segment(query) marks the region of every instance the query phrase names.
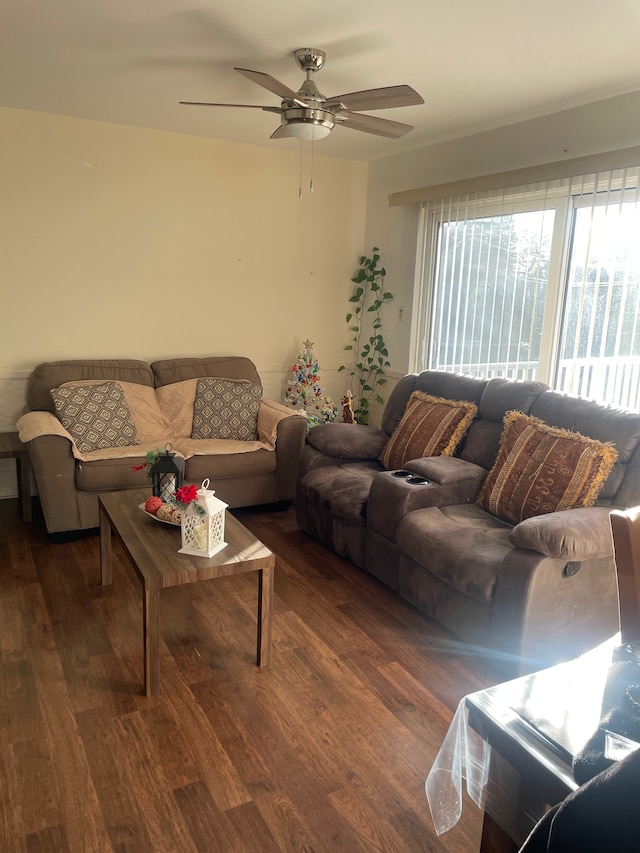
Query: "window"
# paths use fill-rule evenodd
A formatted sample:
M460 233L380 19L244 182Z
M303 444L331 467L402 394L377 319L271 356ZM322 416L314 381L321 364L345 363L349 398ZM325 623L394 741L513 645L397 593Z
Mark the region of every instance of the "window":
M446 369L474 375L539 379L560 390L626 407L637 407L640 402L640 201L638 169L626 169L515 188L455 197L425 204L422 210L422 262L414 309L413 369Z

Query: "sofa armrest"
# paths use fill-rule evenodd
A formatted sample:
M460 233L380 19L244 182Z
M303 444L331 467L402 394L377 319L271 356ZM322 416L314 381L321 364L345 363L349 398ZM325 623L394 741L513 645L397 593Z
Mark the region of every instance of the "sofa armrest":
M274 401L263 398L260 404L257 421L258 440L273 449L277 446L277 441L280 423L288 419L294 419L302 424L306 433L307 420L303 413L299 412L295 412L285 406Z
M575 561L548 557L530 549L513 548L506 556L497 576L491 616L490 646L504 653L505 675L509 678L578 656L616 633L619 629L619 619L617 575L613 556Z
M509 536L511 543L518 548L529 549L548 557L576 561L608 557L613 554L613 544L609 517L610 507L600 507L578 508L550 513L528 518L514 527Z
M66 439L73 443L72 437L59 420L53 413L45 411L32 411L24 414L19 418L16 424L21 442L26 444L38 437L48 435L56 435Z
M76 460L73 455L73 444L71 440L59 434L42 434L34 437L26 443L37 490L48 533L54 533L79 529L82 525L80 519L75 482Z
M298 460L304 445L308 422L306 415L301 412L296 412L285 406L270 400L262 399L258 416L258 433L259 439L275 448L276 458L276 481L274 502L290 501L294 495Z
M415 485L402 478L395 478L392 472L383 471L373 479L367 504L367 528L390 541L397 541L397 528L404 517L410 513L423 508L468 504L474 501L487 471L480 466L457 457L446 457L440 456L417 459L406 463L406 470L428 480L428 484Z
M323 454L336 459L347 459L374 460L378 458L389 438L387 434L378 428L366 425L338 423L318 424L309 431L307 439L309 444Z

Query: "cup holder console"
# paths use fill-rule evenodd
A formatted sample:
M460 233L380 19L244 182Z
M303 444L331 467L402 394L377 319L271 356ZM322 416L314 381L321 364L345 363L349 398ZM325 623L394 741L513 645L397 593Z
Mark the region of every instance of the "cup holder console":
M402 470L397 470L392 472L392 476L396 477L400 479L404 479L408 483L414 485L424 485L429 484L429 480L421 476L412 474L410 471Z

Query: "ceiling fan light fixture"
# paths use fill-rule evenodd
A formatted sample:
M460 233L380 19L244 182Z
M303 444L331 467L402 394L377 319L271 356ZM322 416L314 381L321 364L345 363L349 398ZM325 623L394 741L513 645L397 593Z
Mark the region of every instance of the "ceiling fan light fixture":
M309 141L322 139L329 135L335 124L335 119L333 114L325 110L309 108L295 108L284 110L282 114L282 124L277 133L278 137L291 137Z

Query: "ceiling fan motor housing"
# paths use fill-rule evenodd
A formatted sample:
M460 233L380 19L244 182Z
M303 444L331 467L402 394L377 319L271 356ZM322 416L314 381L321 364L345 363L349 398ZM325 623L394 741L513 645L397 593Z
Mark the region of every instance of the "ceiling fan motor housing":
M297 63L302 70L315 72L321 70L326 60L326 52L315 48L302 48L295 51L294 55Z

